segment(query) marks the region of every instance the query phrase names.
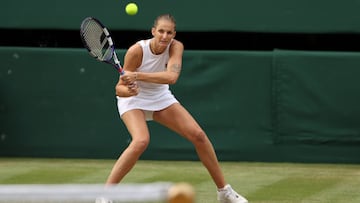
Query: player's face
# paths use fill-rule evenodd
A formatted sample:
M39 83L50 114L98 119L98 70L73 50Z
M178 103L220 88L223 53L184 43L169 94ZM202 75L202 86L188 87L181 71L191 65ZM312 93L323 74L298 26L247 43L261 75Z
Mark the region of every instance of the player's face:
M152 34L155 40L155 42L157 46L166 47L176 35L175 27L174 23L168 20L162 19L158 21L157 26L152 28Z

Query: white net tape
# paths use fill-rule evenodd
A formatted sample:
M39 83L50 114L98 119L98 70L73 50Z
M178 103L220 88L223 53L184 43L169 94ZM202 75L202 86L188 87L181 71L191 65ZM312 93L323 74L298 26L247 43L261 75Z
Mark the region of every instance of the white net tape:
M41 202L48 203L46 202L59 203L70 202L74 203L79 202L84 202L95 203L95 200L100 197L104 197L111 200L115 203L118 202L164 202L166 199L168 190L172 184L164 182L156 182L158 183L134 184L121 184L108 187L104 187L104 185L92 184L74 184L52 185L0 185L0 203L21 203L34 202L38 203Z

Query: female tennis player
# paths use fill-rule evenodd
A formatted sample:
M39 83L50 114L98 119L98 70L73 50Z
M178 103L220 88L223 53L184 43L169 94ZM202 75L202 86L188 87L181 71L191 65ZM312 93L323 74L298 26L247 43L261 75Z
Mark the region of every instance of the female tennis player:
M125 55L123 68L126 73L120 77L115 89L116 91L119 113L131 136L132 140L128 147L124 150L112 169L107 181L108 185L119 183L123 178L133 167L150 142L150 136L147 124L147 120L152 120L161 124L172 130L190 141L194 146L201 161L208 171L218 189L218 200L222 203L248 203L246 199L234 191L231 187L225 180L212 144L203 130L190 114L179 102L174 96L169 89L169 84L175 84L180 74L182 66L182 57L184 48L182 43L174 38L176 34L176 23L174 17L168 13L157 17L151 31L153 36L151 39L141 40L130 47Z

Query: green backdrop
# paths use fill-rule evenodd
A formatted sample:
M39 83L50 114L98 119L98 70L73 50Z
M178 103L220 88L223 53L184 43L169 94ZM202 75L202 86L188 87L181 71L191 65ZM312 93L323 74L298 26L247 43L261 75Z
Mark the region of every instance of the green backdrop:
M348 52L314 52L276 50L268 52L226 51L185 51L183 72L177 84L171 86L172 91L203 127L212 141L221 160L262 161L331 162L360 162L359 130L360 72L360 54ZM129 136L118 115L113 89L119 75L111 67L90 58L84 49L71 49L2 47L0 53L0 156L76 157L97 158L116 158L129 141ZM184 159L197 160L196 155L191 144L156 123L150 122L152 141L142 159ZM119 50L120 58L124 54L124 50Z
M360 5L357 0L336 1L320 0L278 0L274 1L264 0L199 0L195 1L183 0L135 0L139 7L139 13L135 16L126 15L124 9L126 4L133 1L121 0L106 0L102 1L94 0L37 0L33 1L23 0L3 0L0 4L0 19L5 19L0 22L0 28L15 28L78 29L82 19L88 16L93 16L99 18L112 30L149 30L155 17L162 13L171 13L177 18L179 31L236 31L259 32L293 32L300 33L359 32L360 15L358 15Z

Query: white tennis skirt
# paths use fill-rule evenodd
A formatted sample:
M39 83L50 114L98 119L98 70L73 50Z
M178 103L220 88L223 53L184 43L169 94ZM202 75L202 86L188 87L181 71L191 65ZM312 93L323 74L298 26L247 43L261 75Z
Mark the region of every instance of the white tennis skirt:
M117 96L117 103L118 111L120 115L120 117L126 112L130 110L137 109L143 110L148 116L150 112L159 111L164 109L175 103L179 103L177 99L174 96L168 88L166 91L163 91L159 94L149 93L140 90L139 94L135 96L129 97L121 97ZM147 118L147 120L151 120L151 118Z

